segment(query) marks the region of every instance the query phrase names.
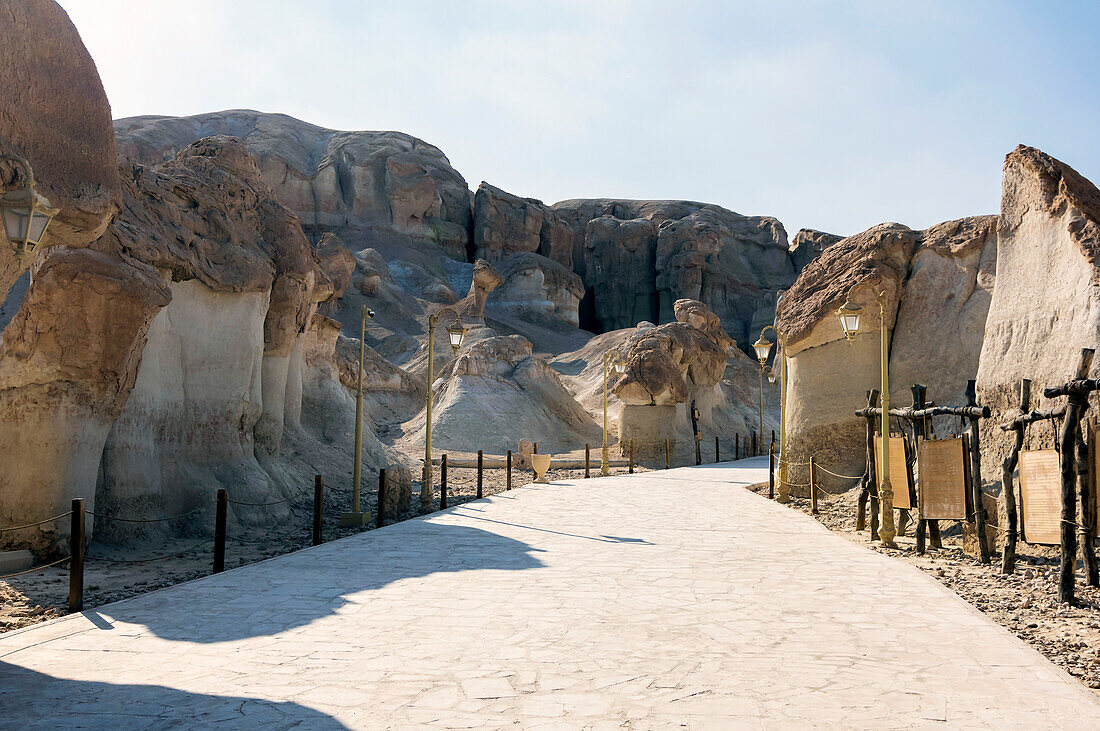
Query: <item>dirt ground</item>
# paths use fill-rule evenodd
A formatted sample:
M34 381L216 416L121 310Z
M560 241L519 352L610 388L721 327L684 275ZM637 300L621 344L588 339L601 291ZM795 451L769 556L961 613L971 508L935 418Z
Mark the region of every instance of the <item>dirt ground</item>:
M171 546L119 547L91 543L86 556L84 606L89 609L157 589L209 575L213 562L213 540L181 539ZM67 565L63 564L0 581L0 633L33 624L66 614L69 579ZM294 525L255 531L255 535L230 536L226 545L225 568L233 568L305 548L310 545L312 536L312 494L303 494L299 500L291 504ZM340 528L339 513L350 509L350 494L345 491L327 491L324 503L322 536L326 542L375 528L374 524L360 528ZM451 507L476 498L477 468L450 468L448 472L448 503ZM487 496L505 491L506 477L504 469L485 469L482 493ZM532 471L515 469L513 473L513 487L520 487L533 481ZM584 478L582 470L550 470L549 479ZM376 492L363 492L366 509L375 510ZM439 473L436 466L433 511L439 509ZM419 507L420 481L413 483L412 505ZM598 477L599 465L594 456L591 474ZM612 474L626 473L626 467L612 467ZM476 454L453 454L454 458L476 458ZM387 524L419 514L411 511ZM584 457L583 450L572 456Z
M1083 572L1079 567L1075 606L1062 605L1058 599L1058 548L1018 543L1016 571L1013 575L1000 574L1000 554L994 554L992 565L982 565L977 559L963 552L961 527L941 520L942 549L929 549L923 557L916 553L914 524L895 540L900 550L887 549L870 541L870 530L854 531L859 488L843 493L819 498L817 521L856 542L915 566L928 573L968 602L1036 649L1100 695L1100 589L1085 585ZM792 498L789 507L810 514L810 501L806 498ZM767 495L767 482L750 487L756 492Z

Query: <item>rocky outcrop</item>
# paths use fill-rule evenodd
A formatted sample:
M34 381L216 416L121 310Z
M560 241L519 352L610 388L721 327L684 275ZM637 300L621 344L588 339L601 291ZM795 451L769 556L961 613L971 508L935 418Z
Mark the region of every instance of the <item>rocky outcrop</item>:
M441 371L433 387L434 396L432 442L436 448L469 451L483 450L498 453L514 448L521 437L537 441L544 452L571 451L599 438L599 428L563 385L558 376L544 360L533 355L530 342L518 335L485 338L468 346ZM422 446L424 438L424 418L422 414L406 425L405 443Z
M344 293L351 282L352 275L356 267L356 257L339 238L333 234L325 233L314 248L314 252L322 271L333 288L332 297L336 299L343 297Z
M554 260L568 268L572 268L573 246L573 231L544 203L536 199L516 196L482 181L475 194L473 213L473 241L477 256L491 262L496 262L512 254L526 252L539 254Z
M995 267L996 217L986 216L947 222L919 232L898 224L882 224L833 244L809 263L779 304L775 325L783 334L788 365L786 431L788 456L792 463L805 462L811 454L829 469L842 474L859 474L865 468L864 423L853 412L866 405L866 390L880 387L880 308L874 294L881 295L889 341L892 406L911 404L910 386L919 383L928 387L928 399L940 404L959 403L967 382L978 370L977 344L982 342ZM836 311L849 295L863 308L859 333L850 345L845 339ZM792 467L790 480L805 483L806 467ZM840 488L851 483L824 480L825 488Z
M1020 146L1007 156L1004 166L1000 226L997 247L997 284L990 304L977 377L980 401L1003 413L1016 409L1019 379L1032 378L1033 408L1045 408L1039 397L1044 387L1064 383L1075 375L1081 348L1097 348L1100 342L1100 189L1064 163L1030 147ZM1009 437L991 422L982 430L983 476L998 477L1000 464L1009 446ZM1090 377L1098 376L1095 363Z
M520 253L511 255L500 262L498 267L502 280L501 285L489 299L495 309L504 309L530 320L552 320L576 327L579 323L578 308L584 293L584 289L579 277L570 270L555 261L534 253Z
M234 110L183 117L142 116L115 121L119 152L130 160L149 165L171 160L177 152L201 138L217 134L240 137L257 160L263 181L273 189L279 202L292 210L309 233L336 232L353 251L387 240L418 241L442 248L451 257L466 262L471 215L470 193L464 179L451 166L445 155L437 148L417 138L397 132L343 132L318 127L284 115L242 110Z
M483 259L478 259L475 263L472 271L470 288L465 298L458 302L455 308L465 320L472 322L484 322L486 304L492 292L505 283L504 277L490 264Z
M628 201L604 199L583 199L558 202L552 208L574 231L574 270L581 276L587 292L581 307L581 325L595 331L632 326L642 320L674 322L673 302L682 298L700 300L718 315L728 333L741 343L751 343L750 329L755 321L772 318L775 292L793 283L796 272L788 251L786 233L775 218L740 215L714 205L682 201Z
M827 233L812 229L800 229L792 240L790 248L790 255L796 271L800 272L810 262L830 246L844 238L843 236Z
M0 69L0 98L4 98L4 112L0 116L0 154L16 154L26 159L32 167L38 190L60 211L50 225L45 245L77 247L86 245L100 236L119 208L119 184L110 108L94 63L65 12L54 0L1 0L0 5ZM0 248L0 267L8 269L10 251L6 241ZM0 283L5 294L15 278L8 273Z

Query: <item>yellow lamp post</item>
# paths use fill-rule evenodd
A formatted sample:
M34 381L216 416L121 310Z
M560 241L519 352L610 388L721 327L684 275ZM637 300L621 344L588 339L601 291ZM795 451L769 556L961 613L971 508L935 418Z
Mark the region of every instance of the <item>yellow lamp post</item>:
M28 161L15 154L2 154L0 158L0 182L6 189L0 197L0 211L6 235L14 249L16 257L21 260L34 251L45 235L48 225L60 210L50 206L49 200L37 192L33 171Z
M428 372L426 406L425 449L423 476L420 499L422 511L430 510L433 494L433 473L431 457L432 409L432 384L434 380L434 331L437 321L446 312L453 316L454 322L445 328L455 357L464 340L466 330L456 310L450 307L445 307L429 316L428 323Z
M345 527L361 526L369 520L369 515L362 512L360 508L363 423L363 374L365 350L365 329L366 319L375 317L375 311L363 305L361 312L360 350L358 366L356 406L356 418L354 438L354 451L353 474L352 507L350 512L340 513L340 526Z
M881 469L879 493L879 500L881 508L881 525L879 533L883 546L897 548L894 539L896 535L893 518L893 493L889 477L890 462L889 449L889 416L890 406L888 360L889 355L885 300L885 293L872 290L880 310L881 407L880 427L881 447ZM851 291L845 302L839 309L838 313L845 336L849 343L854 343L856 335L859 331L861 307L851 301Z
M787 455L785 447L785 417L786 395L787 362L783 337L774 326L768 325L761 330L760 338L754 345L754 349L761 364L761 441L763 436L762 415L762 380L766 370L764 364L771 347L772 343L765 338L765 334L770 330L775 334L779 345L774 358L779 360L780 404L780 427L779 442L780 452L779 471L778 502L785 503L789 501L789 488L787 480ZM773 359L773 366L766 374L770 382L774 383L776 379L775 364Z
M612 353L608 350L603 357L603 437L601 467L601 476L607 476L609 472L608 433L608 380L609 370L613 369L618 376L625 372L625 362L621 360L610 361Z

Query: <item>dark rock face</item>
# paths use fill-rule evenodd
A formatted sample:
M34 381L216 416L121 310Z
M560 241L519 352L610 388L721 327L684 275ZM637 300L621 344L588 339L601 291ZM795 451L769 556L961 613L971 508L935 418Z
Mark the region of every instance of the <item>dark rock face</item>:
M473 241L478 257L494 263L514 253L536 253L554 260L567 267L572 268L573 246L573 232L544 202L531 198L522 198L482 182L474 196L473 225Z
M466 261L471 217L470 195L465 181L439 149L419 139L397 132L342 132L315 126L285 115L235 110L184 117L142 116L115 121L119 152L128 159L148 165L172 159L178 151L200 138L212 135L240 136L257 161L263 181L274 190L279 201L296 213L307 233L335 232L355 251L368 245L367 237L423 242L439 246L452 258Z
M787 248L786 232L775 218L741 215L717 206L683 201L630 201L603 199L584 199L559 202L552 209L574 229L574 270L582 277L598 326L603 330L631 327L640 321L673 322L676 299L696 299L719 315L728 333L744 347L755 337L750 330L756 321L771 321L776 291L790 285L798 274Z
M841 240L842 236L810 229L801 229L793 238L790 249L791 257L797 271L801 271L808 264L831 245Z

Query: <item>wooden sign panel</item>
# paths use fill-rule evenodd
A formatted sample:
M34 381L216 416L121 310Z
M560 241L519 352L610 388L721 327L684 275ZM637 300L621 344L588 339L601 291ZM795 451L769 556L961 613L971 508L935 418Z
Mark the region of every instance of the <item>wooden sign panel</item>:
M1025 541L1034 544L1060 544L1061 506L1061 482L1059 456L1055 450L1031 450L1019 452L1019 466L1023 536Z
M963 438L957 437L937 440L923 440L919 446L918 460L920 513L921 517L931 520L967 520L967 456Z
M890 462L889 477L893 494L893 508L910 509L914 507L912 503L913 483L907 463L908 459L908 444L904 437L891 436L889 440L890 450ZM881 437L876 435L874 442L875 450L876 475L881 482L882 469L881 446Z

